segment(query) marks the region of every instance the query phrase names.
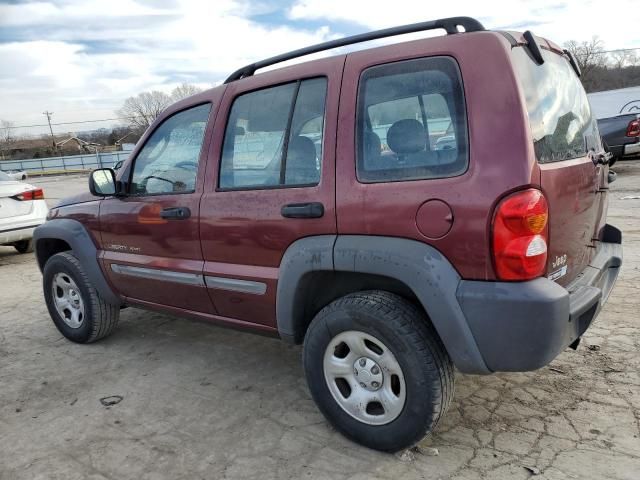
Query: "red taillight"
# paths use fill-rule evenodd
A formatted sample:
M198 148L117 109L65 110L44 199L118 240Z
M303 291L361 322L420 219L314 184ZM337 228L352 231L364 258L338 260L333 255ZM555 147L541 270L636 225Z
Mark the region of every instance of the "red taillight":
M23 201L32 200L40 200L44 199L44 194L43 189L37 189L26 191L12 197L17 200Z
M626 134L627 137L636 137L640 136L640 120L635 119L637 120L630 121L627 127Z
M492 227L493 253L494 264L497 276L500 280L526 280L538 277L544 273L547 259L548 224L548 206L545 198L541 191L534 189L530 189L514 193L502 200L496 209Z

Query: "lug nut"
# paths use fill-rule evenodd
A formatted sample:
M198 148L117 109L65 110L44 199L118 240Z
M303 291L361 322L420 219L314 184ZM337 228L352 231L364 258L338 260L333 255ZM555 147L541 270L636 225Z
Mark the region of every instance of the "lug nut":
M379 374L380 372L380 370L377 365L376 367L375 364L371 369L371 373L375 375Z
M360 385L362 388L366 388L366 387L365 383L361 382Z
M357 368L354 368L354 373L357 377L358 374L358 372Z
M372 385L373 388L378 388L380 385L377 381L373 381L371 385Z
M362 357L359 361L360 366L363 367L366 365L366 360L363 358Z

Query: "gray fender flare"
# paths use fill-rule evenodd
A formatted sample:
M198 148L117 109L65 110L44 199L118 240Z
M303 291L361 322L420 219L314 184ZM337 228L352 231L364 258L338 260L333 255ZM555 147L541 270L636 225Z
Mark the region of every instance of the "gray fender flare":
M119 296L115 294L107 282L99 265L97 248L88 232L80 222L72 219L54 219L46 222L35 229L33 238L39 266L42 271L44 265L41 240L56 239L65 241L71 248L74 254L81 263L93 286L107 303L121 306L122 302Z
M281 262L277 287L276 313L278 332L282 339L291 343L295 343L296 325L296 319L304 314L304 305L303 296L305 276L310 273L320 271L334 271L333 256L333 249L337 235L322 235L303 238L296 241L288 247Z
M303 312L297 304L301 301L298 286L308 272L327 270L371 274L394 278L408 286L414 293L429 316L453 362L459 370L465 373L486 374L491 373L485 363L457 299L456 294L461 278L447 259L436 249L420 241L391 237L348 235L307 237L293 243L283 257L277 291L277 321L280 335L287 340L294 339L296 319Z

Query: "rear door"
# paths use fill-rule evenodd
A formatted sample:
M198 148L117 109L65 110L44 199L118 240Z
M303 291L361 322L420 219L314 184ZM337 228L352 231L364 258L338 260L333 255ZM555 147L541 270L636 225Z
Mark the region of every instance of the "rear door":
M566 58L554 52L543 50L545 62L538 66L529 56L524 47L515 47L512 53L515 68L521 84L527 107L536 158L540 169L540 183L549 204L549 247L547 273L550 278L565 286L579 274L594 256L606 219L608 185L607 180L608 167L597 162L595 157L603 151L596 119L592 114L585 91Z
M199 216L206 156L200 153L205 151L207 124L212 108L212 103L203 103L177 112L167 118L149 135L124 174L128 180L126 195L108 198L102 201L100 209L100 223L103 251L102 257L105 271L120 293L136 302L173 307L199 312L215 313L202 278L203 260L199 235Z
M336 234L335 192L335 149L338 102L344 55L305 65L262 74L231 83L227 86L218 116L208 164L212 169L207 172L208 185L201 204L201 235L206 283L219 315L237 321L259 324L268 329L276 326L276 293L280 264L285 250L297 240L311 235Z

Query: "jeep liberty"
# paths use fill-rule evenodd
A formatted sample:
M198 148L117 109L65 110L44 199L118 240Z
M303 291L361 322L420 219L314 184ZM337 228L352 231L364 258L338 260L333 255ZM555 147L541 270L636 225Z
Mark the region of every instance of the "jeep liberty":
M251 64L235 72L220 86L175 103L158 117L118 172L101 168L90 175L89 193L63 200L35 232L35 246L48 310L58 330L71 341L89 344L113 332L123 306L137 307L263 333L303 346L303 364L311 395L326 418L344 435L375 450L396 451L413 445L434 429L452 401L455 369L472 375L540 369L569 346L575 347L608 298L622 262L621 231L607 224L608 160L573 57L551 41L527 33L488 31L474 18L457 17L398 27L327 42ZM374 39L433 29L445 29L446 35L342 54L255 74L259 69L301 56Z

